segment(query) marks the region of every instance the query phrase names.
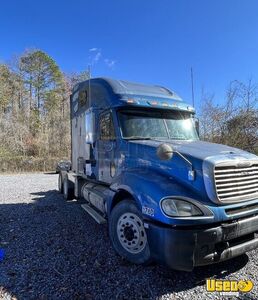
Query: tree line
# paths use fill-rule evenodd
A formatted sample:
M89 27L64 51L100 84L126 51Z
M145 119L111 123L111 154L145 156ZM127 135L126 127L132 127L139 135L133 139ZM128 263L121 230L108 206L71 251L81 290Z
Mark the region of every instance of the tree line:
M0 64L0 159L1 164L0 171L48 169L53 169L56 162L60 159L67 159L70 155L70 136L69 113L69 102L72 86L79 81L85 80L89 77L87 71L79 73L67 74L61 71L56 62L46 53L40 50L30 50L17 57L9 64L4 63Z
M231 82L226 90L224 101L221 101L221 104L216 104L214 94L202 93L200 113L200 132L201 136L204 140L228 145L239 148L254 153L258 154L258 85L251 79L246 82L235 80Z
M28 50L16 58L10 63L0 63L0 171L41 170L53 169L57 161L61 159L70 159L70 137L69 102L72 86L78 82L88 79L89 75L87 71L70 74L64 73L53 59L46 53L40 50ZM246 83L235 80L230 83L226 93L224 101L220 105L215 103L215 95L209 94L203 92L199 114L201 127L200 132L202 139L213 142L226 144L257 153L258 149L258 99L257 95L258 87L251 79Z

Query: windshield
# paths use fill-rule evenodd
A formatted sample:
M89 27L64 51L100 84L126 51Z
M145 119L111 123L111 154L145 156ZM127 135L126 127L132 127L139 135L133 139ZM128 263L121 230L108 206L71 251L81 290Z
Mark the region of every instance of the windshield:
M198 140L198 135L195 128L194 121L189 112L184 112L175 111L171 112L147 111L123 111L118 113L119 118L121 126L123 138L130 139L161 139L184 140Z

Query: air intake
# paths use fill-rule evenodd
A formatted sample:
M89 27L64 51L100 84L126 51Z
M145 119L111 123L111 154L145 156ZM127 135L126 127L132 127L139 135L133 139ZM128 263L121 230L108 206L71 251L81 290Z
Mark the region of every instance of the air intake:
M257 197L258 199L258 162L256 163L246 165L242 164L224 166L215 166L214 173L215 182L218 199L222 202L235 202L249 200L253 199Z

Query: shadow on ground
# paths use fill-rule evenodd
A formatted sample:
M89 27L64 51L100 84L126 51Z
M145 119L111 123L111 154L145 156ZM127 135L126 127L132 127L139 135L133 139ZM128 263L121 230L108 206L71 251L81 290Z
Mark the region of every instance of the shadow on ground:
M244 255L226 262L211 266L198 268L191 273L174 271L162 266L154 265L145 267L132 265L122 259L115 254L110 244L106 226L96 224L81 208L76 201L65 202L60 194L55 189L47 192L41 192L33 194L33 202L26 204L0 204L0 248L5 249L5 258L0 264L0 285L9 293L20 299L155 299L163 295L179 293L181 298L185 297L183 293L197 287L197 294L205 291L205 279L213 277L222 279L226 276L244 268L248 262L248 256Z
M42 174L49 175L55 175L58 173L55 171L47 171L49 172L45 172Z

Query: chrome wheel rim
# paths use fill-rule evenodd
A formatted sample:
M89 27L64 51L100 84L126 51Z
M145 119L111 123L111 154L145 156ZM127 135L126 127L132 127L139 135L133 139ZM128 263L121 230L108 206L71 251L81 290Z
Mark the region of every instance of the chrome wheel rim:
M140 252L145 248L147 241L147 237L142 220L135 214L133 213L124 213L119 219L117 223L117 234L120 242L123 248L129 252L133 254L136 254Z

